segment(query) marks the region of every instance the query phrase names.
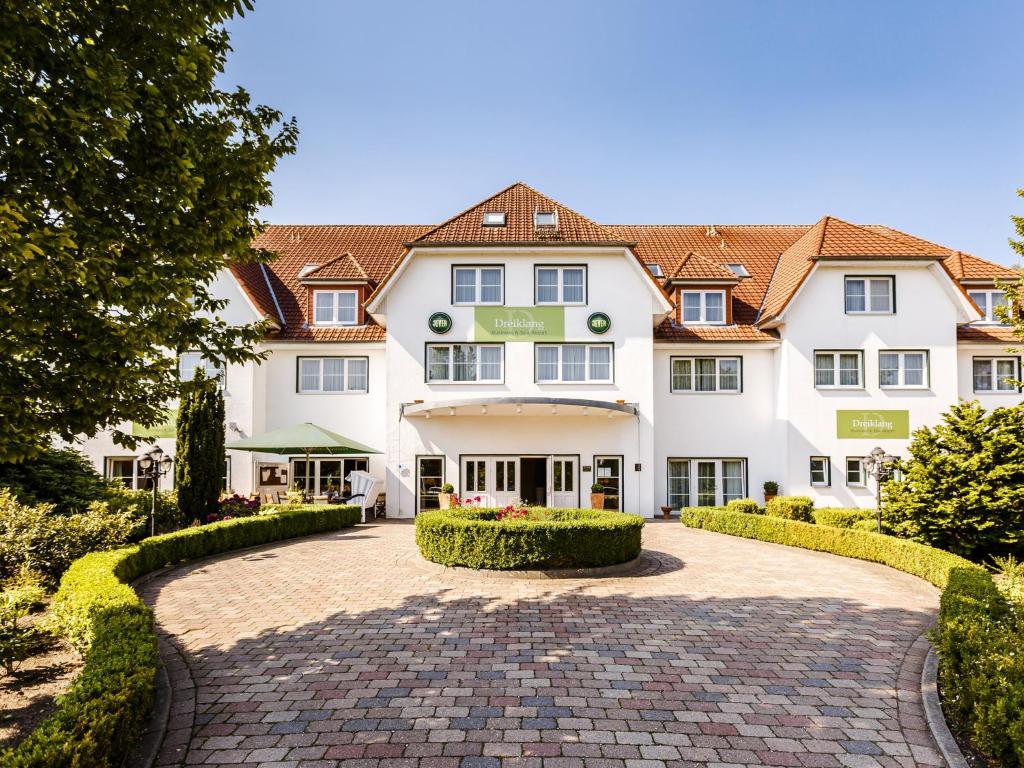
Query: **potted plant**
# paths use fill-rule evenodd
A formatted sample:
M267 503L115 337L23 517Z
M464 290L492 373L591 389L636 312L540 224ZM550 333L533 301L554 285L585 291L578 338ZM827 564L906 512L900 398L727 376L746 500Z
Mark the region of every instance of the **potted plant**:
M439 506L440 509L449 509L451 504L452 495L454 492L454 486L450 483L443 483L438 494Z
M661 505L660 508L662 515L663 519L671 519L671 506L667 505Z
M766 503L772 500L778 495L779 487L778 483L775 481L766 481L763 485L764 498Z
M600 510L604 509L605 499L605 487L599 483L594 483L591 487L591 493L590 498L591 508Z

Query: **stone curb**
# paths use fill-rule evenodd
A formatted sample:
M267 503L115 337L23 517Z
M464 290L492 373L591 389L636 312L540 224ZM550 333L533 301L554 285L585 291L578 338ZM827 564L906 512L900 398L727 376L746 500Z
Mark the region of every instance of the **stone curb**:
M970 768L950 731L943 715L937 688L938 658L934 648L930 648L923 666L921 676L921 693L927 722L933 737L950 768Z

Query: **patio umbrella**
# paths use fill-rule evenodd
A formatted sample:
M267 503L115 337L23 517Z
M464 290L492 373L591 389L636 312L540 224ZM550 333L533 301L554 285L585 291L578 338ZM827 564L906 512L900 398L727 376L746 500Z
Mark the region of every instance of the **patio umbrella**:
M226 444L227 449L255 452L293 455L305 453L306 464L306 494L310 489L309 457L311 453L333 455L380 453L380 452L325 428L307 422L302 424L271 431L255 436L234 441Z

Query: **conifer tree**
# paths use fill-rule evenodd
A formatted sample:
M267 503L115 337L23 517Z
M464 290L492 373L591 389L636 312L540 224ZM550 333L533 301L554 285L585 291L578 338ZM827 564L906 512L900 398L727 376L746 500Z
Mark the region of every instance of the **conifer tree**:
M225 449L225 417L224 400L216 379L206 378L202 367L197 367L194 380L187 384L181 398L176 433L175 482L179 511L185 520L198 519L203 522L208 515L217 513L226 460Z

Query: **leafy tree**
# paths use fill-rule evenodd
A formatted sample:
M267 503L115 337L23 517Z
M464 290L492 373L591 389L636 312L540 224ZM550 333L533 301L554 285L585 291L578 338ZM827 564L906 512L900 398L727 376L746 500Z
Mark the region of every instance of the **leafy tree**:
M256 211L272 201L268 176L281 157L294 151L297 127L270 107L252 105L244 89L224 90L214 85L230 48L226 20L252 9L251 0L134 0L130 3L99 0L0 0L0 271L0 462L36 454L53 434L68 440L131 420L151 427L163 418L162 406L178 395L174 354L196 349L212 359L242 362L256 357L250 346L263 336L260 324L232 328L212 317L224 304L211 295L210 282L230 262L244 263L269 257L249 247L261 227ZM114 439L134 449L138 440L117 430Z
M9 488L16 500L25 505L52 504L58 514L83 513L92 502L105 499L110 491L110 486L94 468L91 461L79 452L72 449L47 448L32 458L16 463L0 463L0 488Z
M883 525L888 532L919 541L980 561L989 556L1024 552L1024 405L986 411L975 401L954 405L944 416L941 425L916 429L909 447L910 459L900 463L904 479L890 481L884 485Z
M216 514L226 460L225 449L225 411L223 397L215 379L206 379L202 369L197 369L195 378L187 388L181 400L177 423L175 469L175 482L179 512L184 519L206 519L207 515Z
M1024 307L1024 285L1019 281L1005 281L999 285L1004 289L1008 299L1008 307ZM1010 323L1014 328L1015 336L1024 341L1024 311L1011 312L1007 310L1001 310L998 314L1003 322ZM1009 239L1010 246L1018 254L1024 258L1024 216L1011 216L1019 240ZM1024 198L1024 189L1017 189L1017 196Z

